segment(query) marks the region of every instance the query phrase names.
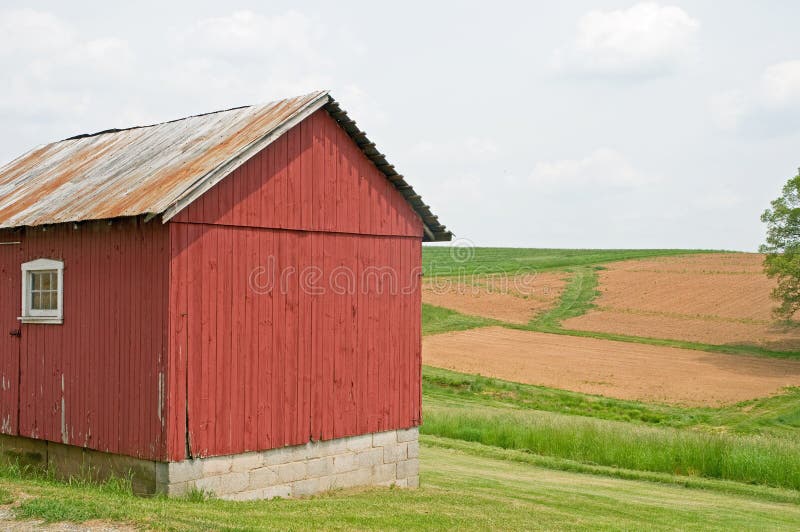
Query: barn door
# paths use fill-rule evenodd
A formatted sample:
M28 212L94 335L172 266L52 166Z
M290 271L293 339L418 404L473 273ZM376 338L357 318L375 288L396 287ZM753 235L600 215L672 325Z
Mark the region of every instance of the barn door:
M17 242L10 243L8 238L0 238L0 433L14 435L18 434L19 388L19 367L21 343L21 327L18 318L21 311L21 247Z

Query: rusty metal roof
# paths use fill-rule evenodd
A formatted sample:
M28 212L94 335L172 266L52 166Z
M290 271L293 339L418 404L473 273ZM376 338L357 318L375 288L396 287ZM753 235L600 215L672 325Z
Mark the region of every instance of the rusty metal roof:
M165 222L270 143L318 109L325 108L404 196L424 222L426 240L449 240L452 236L408 185L325 90L302 96L273 102L190 117L160 124L81 135L37 148L0 168L0 228L41 225L142 215L161 215Z

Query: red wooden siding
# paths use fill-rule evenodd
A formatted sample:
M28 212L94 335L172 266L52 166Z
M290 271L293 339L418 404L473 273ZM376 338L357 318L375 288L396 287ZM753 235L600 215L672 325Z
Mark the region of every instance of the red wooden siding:
M254 227L279 228L380 235L397 235L423 237L422 221L391 183L360 150L352 140L324 110L320 110L289 131L234 172L176 216L173 221Z
M17 375L13 363L4 363L2 379L16 391L5 390L2 397L3 414L14 399L9 395L19 393L19 418L4 425L3 432L151 459L163 459L166 451L162 410L165 391L163 385L167 359L168 229L158 222L142 224L134 218L108 224L104 222L81 224L76 230L71 223L48 227L46 231L28 229L15 235L21 246L0 246L0 278L3 306L1 318L5 329L21 327L23 335L18 339L19 367ZM64 325L19 324L21 263L40 258L64 260ZM3 346L9 346L7 331L3 331ZM2 357L15 356L4 347Z
M166 225L134 219L53 226L0 233L0 242L17 238L22 244L0 247L0 321L7 331L0 331L0 431L155 460L179 460L191 456L230 454L419 425L421 401L420 286L422 222L393 186L324 110L303 121L198 199ZM41 257L64 260L64 325L19 324L21 263ZM6 333L21 326L21 339Z
M21 246L13 243L20 240L20 233L11 231L0 231L0 304L0 335L0 433L14 435L18 434L19 386L19 358L21 339L8 334L21 326L17 319L21 311L20 299L21 289Z
M182 401L188 384L188 419L192 456L230 454L418 425L420 415L419 269L421 246L420 239L185 224L171 224L173 253L171 303L174 369L170 378L170 459L185 458L186 404ZM388 276L379 282L376 275L364 275L376 268L388 268L397 273L393 287Z
M418 425L420 418L420 276L422 222L395 188L325 111L319 111L285 134L176 216L171 222L170 327L172 361L169 379L169 459L185 459L187 446L192 456L222 455ZM274 285L269 293L257 293L248 282L259 267L274 268ZM398 286L377 286L374 275L365 283L365 272L378 269L392 271ZM345 291L331 288L331 273L339 282L354 281Z

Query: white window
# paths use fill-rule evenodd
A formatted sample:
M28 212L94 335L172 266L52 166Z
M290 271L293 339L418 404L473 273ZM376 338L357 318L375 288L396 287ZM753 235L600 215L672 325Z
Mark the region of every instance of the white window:
M63 262L49 259L39 259L22 264L22 315L19 319L24 323L63 324Z

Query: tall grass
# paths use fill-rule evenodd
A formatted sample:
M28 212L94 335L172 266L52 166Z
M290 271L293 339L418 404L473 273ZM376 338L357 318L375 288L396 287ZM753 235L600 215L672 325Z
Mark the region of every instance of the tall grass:
M422 431L427 434L480 443L508 449L524 450L532 453L569 459L587 463L637 470L720 479L794 489L800 489L800 444L791 441L754 436L741 436L665 428L657 428L617 422L539 412L523 412L498 414L489 410L444 409L427 410Z

